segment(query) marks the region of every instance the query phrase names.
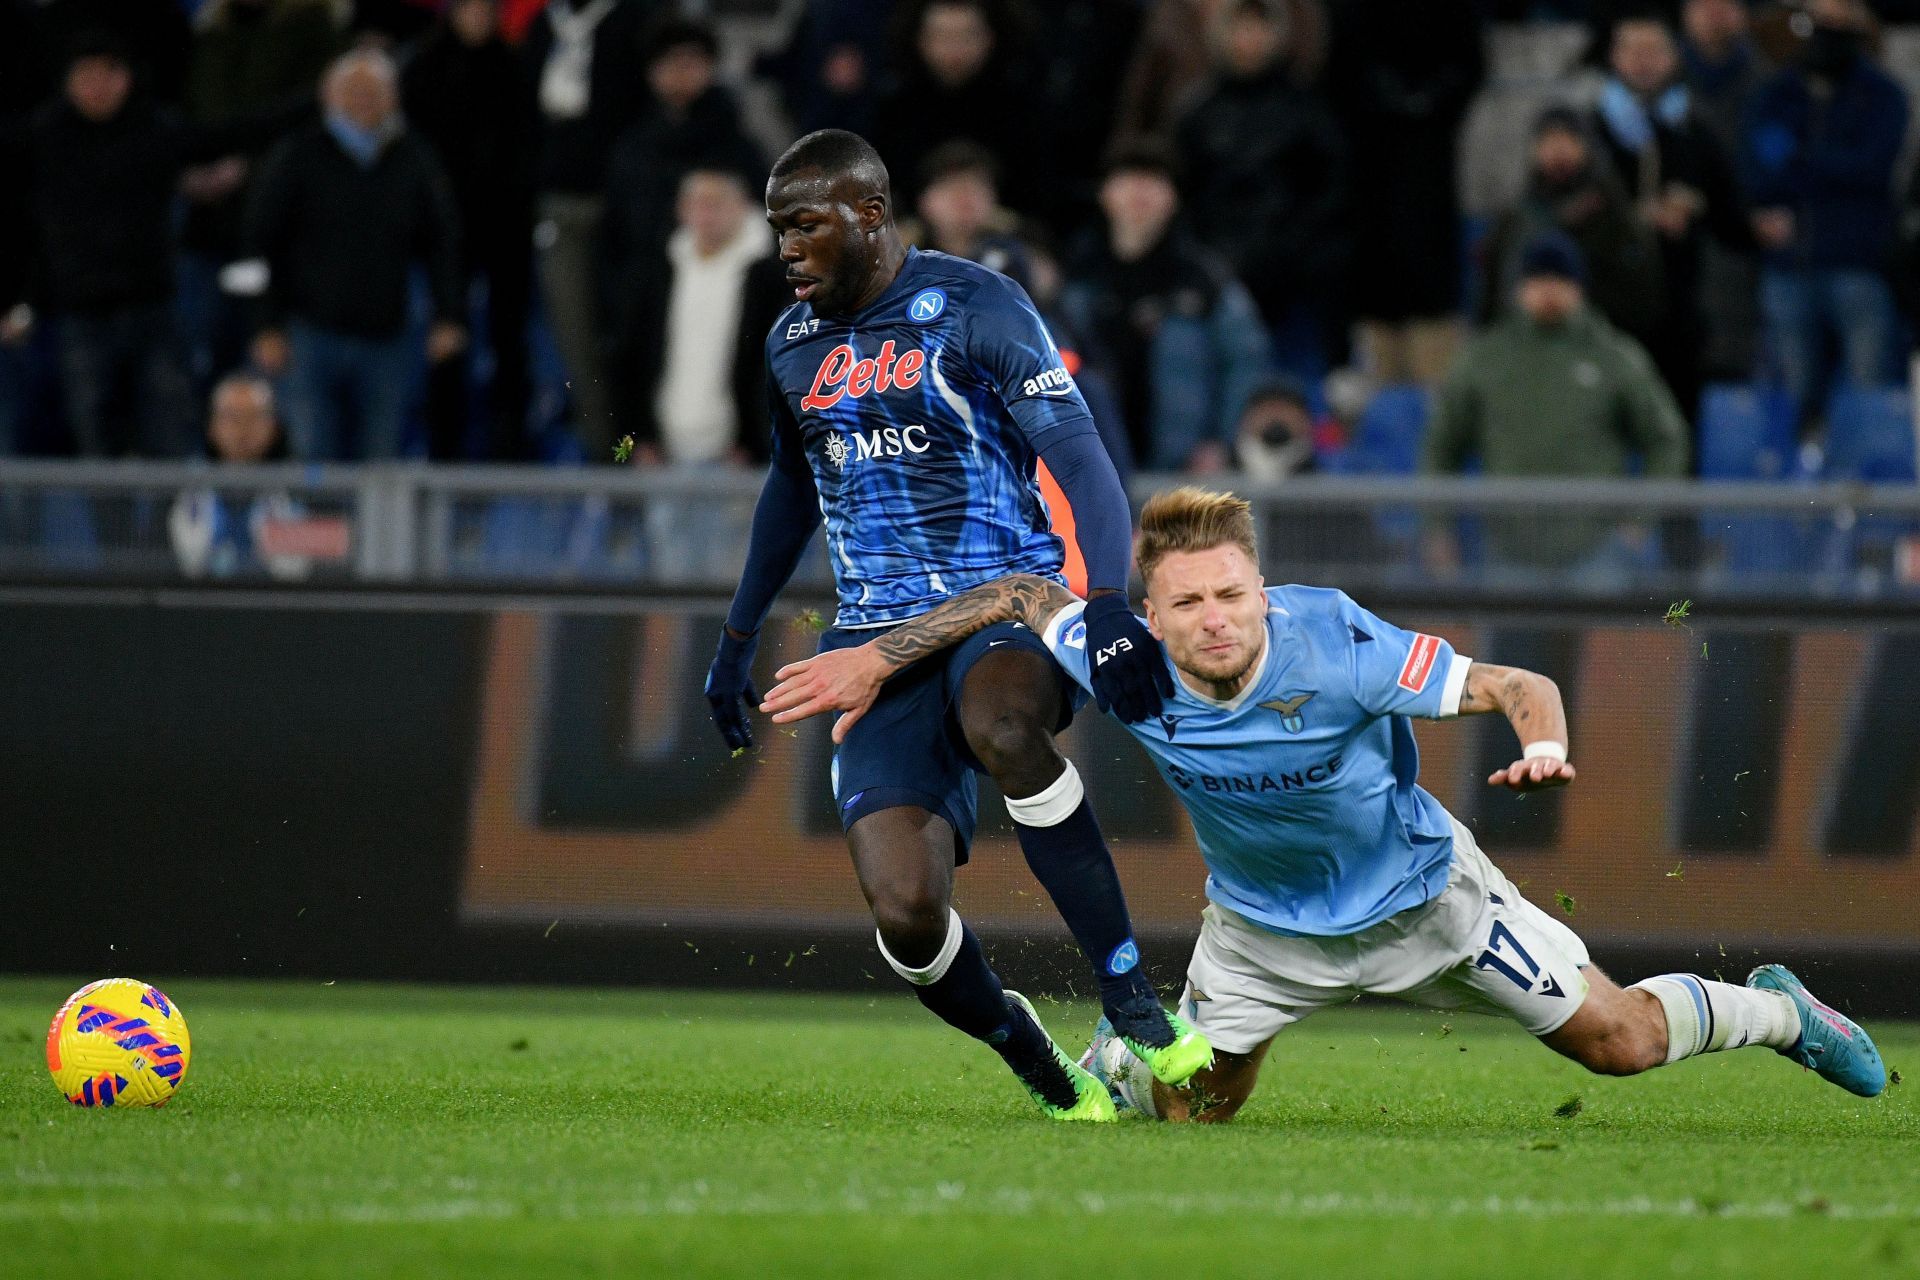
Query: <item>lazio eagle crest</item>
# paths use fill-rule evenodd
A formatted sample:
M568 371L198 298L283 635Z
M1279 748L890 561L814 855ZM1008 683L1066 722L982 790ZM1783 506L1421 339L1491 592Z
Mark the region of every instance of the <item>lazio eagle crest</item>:
M1285 698L1272 700L1261 703L1261 707L1274 710L1280 715L1283 726L1288 733L1300 733L1304 727L1304 717L1301 713L1301 708L1316 695L1309 691Z

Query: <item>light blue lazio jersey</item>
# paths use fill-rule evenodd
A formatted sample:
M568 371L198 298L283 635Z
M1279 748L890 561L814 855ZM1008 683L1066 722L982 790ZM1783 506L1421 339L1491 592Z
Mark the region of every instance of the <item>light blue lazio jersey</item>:
M1457 714L1469 662L1439 637L1411 633L1384 622L1336 590L1286 585L1268 590L1267 647L1242 693L1224 702L1196 693L1175 673L1176 693L1159 717L1128 726L1186 807L1209 871L1209 898L1273 932L1336 937L1354 933L1441 894L1448 882L1452 851L1451 819L1439 802L1417 785L1418 753L1407 716L1440 717ZM1090 687L1082 604L1056 614L1044 632L1048 647L1077 683Z

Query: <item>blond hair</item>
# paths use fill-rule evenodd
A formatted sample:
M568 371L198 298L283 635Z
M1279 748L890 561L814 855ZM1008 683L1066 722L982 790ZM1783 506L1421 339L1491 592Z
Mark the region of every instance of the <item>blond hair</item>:
M1250 560L1258 561L1255 530L1249 503L1229 493L1208 491L1194 486L1185 486L1156 494L1148 500L1142 512L1136 547L1136 561L1143 580L1149 580L1158 564L1167 554L1205 550L1224 545L1235 545L1245 552Z

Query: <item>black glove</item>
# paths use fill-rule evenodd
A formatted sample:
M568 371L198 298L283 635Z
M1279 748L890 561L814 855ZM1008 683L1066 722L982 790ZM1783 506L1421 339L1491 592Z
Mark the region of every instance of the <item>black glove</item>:
M1111 709L1122 720L1131 724L1160 713L1164 700L1175 693L1172 681L1158 643L1131 611L1124 593L1115 592L1091 598L1084 611L1087 651L1092 667L1091 676L1096 702L1101 712Z
M736 751L751 748L754 740L745 710L758 707L763 699L751 683L750 670L757 645L758 633L738 639L725 627L707 677L704 691L711 708L714 721L728 746Z

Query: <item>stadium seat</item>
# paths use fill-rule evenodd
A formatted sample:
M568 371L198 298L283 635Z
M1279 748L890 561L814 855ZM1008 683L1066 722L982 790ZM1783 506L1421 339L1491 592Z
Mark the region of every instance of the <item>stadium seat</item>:
M1706 387L1700 404L1700 476L1712 480L1774 480L1788 477L1796 453L1794 419L1791 401L1783 390L1743 384L1719 383Z
M1351 473L1407 475L1417 473L1428 415L1428 394L1424 388L1414 385L1391 385L1380 389L1361 415L1346 454L1345 470Z
M1777 481L1791 478L1797 453L1792 401L1778 388L1722 383L1707 386L1701 398L1699 438L1701 478L1711 481ZM1702 536L1722 549L1726 569L1739 578L1752 579L1811 569L1818 558L1816 540L1802 524L1786 516L1734 516L1708 512L1701 517Z
M1914 408L1910 393L1903 387L1841 388L1829 399L1827 417L1828 434L1823 479L1898 486L1916 482L1916 446ZM1862 511L1852 527L1835 535L1845 541L1834 550L1841 563L1855 567L1884 569L1892 565L1898 545L1920 533L1920 527L1910 518L1884 516Z
M1912 399L1904 386L1866 389L1842 388L1829 399L1825 479L1878 483L1912 483L1916 481L1914 412Z

